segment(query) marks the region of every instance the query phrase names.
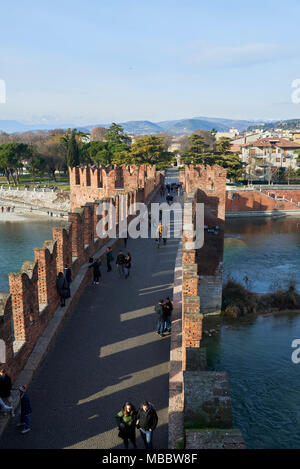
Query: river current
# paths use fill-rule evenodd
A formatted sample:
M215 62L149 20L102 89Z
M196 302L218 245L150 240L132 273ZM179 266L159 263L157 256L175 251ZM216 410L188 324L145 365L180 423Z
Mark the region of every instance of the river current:
M241 429L247 448L300 448L300 364L294 364L291 357L294 349L291 346L293 339L300 339L300 314L271 314L260 316L255 320L222 325L219 336L205 338L201 344L207 348L208 366L210 370L225 370L229 376L233 408L234 427ZM300 218L261 219L242 218L227 220L224 259L224 276L234 278L240 281L247 277L249 285L253 291L264 292L287 285L290 280L295 280L300 291L299 273L300 261Z

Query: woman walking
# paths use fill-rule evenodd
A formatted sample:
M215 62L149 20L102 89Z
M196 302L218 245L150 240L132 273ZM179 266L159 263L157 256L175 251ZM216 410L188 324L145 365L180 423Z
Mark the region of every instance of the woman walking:
M106 253L107 267L107 272L110 272L112 270L111 263L114 259L112 251L112 249L109 245L106 249Z
M123 439L125 448L128 449L128 440L130 440L134 448L137 448L136 443L136 410L131 402L126 402L121 411L115 417L118 425L119 431L118 436Z
M68 292L68 286L65 279L64 274L61 272L59 272L56 283L57 290L59 294L60 298L60 303L61 307L64 307L65 305L65 300L67 296Z
M129 252L128 251L125 257L125 261L124 268L125 278L128 278L130 273L131 265L131 256Z

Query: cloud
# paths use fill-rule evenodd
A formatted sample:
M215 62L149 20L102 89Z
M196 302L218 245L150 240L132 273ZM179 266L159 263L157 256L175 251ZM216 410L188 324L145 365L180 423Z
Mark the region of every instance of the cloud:
M185 59L190 65L204 65L218 67L241 67L267 63L271 63L290 59L299 56L299 48L297 47L287 48L280 44L256 43L252 43L241 45L212 45L205 41L196 41L189 45L189 52L186 54Z

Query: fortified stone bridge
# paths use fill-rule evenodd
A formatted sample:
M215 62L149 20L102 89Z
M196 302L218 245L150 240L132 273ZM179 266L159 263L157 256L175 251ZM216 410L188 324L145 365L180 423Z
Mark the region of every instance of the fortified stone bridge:
M2 416L0 423L3 432L0 448L120 448L121 444L115 425L114 417L126 400L132 400L137 407L145 399L151 400L158 412L159 424L154 436L154 447L159 448L232 448L245 447L240 432L231 429L232 421L231 401L226 373L205 371L205 351L201 346L203 314L219 314L221 307L222 266L224 236L226 171L219 167L186 166L179 176L185 190L184 201L180 193L174 200L185 205L182 239L171 238L158 250L153 239L129 239L125 248L122 238L100 239L97 235L97 224L106 215L98 211L99 201L106 201L117 209L117 229L126 219L129 223L137 215L129 213L129 206L139 202L149 205L152 201L163 202L160 192L163 182L178 182L178 171L157 172L155 166L132 166L126 167L74 168L70 170L71 210L67 226L53 229L53 238L34 250L34 261L25 261L20 272L9 274L10 292L1 294L0 309L0 338L5 346L5 367L14 380L14 407L18 405L16 388L21 384L30 384L29 391L33 407L32 430L25 438L15 431L15 423ZM105 272L105 251L108 244L115 250L122 248L132 254L132 272L128 279L118 279L115 271ZM174 307L171 336L161 338L155 334L156 320L154 305L165 296L173 297ZM71 297L64 308L60 307L55 284L57 275L67 263L72 269ZM196 203L205 203L204 223L205 227L204 246L200 249L193 249L194 236L190 226L196 227ZM101 285L93 287L88 261L91 256L103 259Z

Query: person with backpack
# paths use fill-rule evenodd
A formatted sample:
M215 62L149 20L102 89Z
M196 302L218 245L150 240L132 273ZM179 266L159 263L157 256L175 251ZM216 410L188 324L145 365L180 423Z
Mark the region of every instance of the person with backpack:
M114 259L112 249L109 245L106 249L106 253L107 267L107 272L110 272L112 270L111 263Z
M137 427L140 431L146 449L153 449L153 433L157 425L158 421L158 417L153 405L147 401L144 401L141 406L137 413L137 422L136 420Z
M32 412L30 401L27 392L27 387L28 386L24 385L19 387L20 397L21 416L21 420L17 427L26 427L21 431L22 435L27 433L31 430L30 425L30 415Z
M56 284L57 290L60 297L60 303L61 307L65 307L65 299L67 298L68 294L68 287L64 274L61 272L58 273Z
M165 312L166 318L164 327L164 331L171 332L171 322L173 307L173 305L169 297L167 297L165 302L164 305Z
M116 260L118 274L119 276L119 278L123 276L124 272L125 257L122 251L123 250L120 250Z
M99 285L99 280L101 276L101 272L100 269L101 263L100 259L96 259L92 264L87 267L89 268L93 268L93 285Z
M128 252L125 257L124 270L126 280L129 276L131 267L131 256L129 252Z
M164 337L164 330L166 319L166 312L164 306L164 301L162 298L157 305L155 307L155 312L156 312L158 317L157 322L157 328L156 333L160 335L162 337Z
M135 408L131 402L126 402L123 407L121 411L116 415L115 419L116 419L119 430L118 436L123 439L125 448L128 449L129 443L129 439L135 449L137 448L136 441L136 412Z

